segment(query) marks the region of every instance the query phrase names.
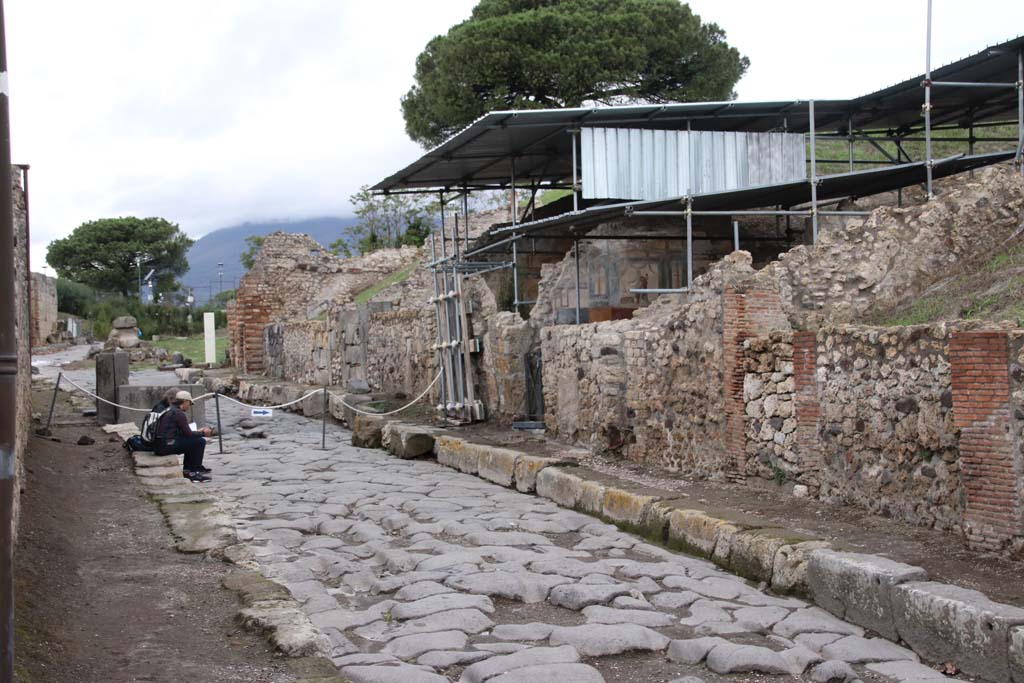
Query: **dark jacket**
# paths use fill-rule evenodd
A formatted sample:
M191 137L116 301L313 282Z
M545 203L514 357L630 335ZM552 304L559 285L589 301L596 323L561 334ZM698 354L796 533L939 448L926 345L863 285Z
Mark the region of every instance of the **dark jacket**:
M202 436L202 434L192 431L189 425L188 415L179 408L175 406L171 406L170 410L163 415L158 425L157 434L158 442L168 444L180 437L187 437Z

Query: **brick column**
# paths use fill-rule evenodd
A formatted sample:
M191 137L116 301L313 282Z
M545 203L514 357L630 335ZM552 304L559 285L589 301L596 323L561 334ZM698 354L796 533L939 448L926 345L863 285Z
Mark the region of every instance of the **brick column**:
M818 392L816 367L817 355L816 331L795 331L793 337L794 414L797 422L795 447L800 460L801 482L808 485L811 496L817 495L820 484L819 474L822 462L821 442L819 432L821 408Z
M783 311L780 295L774 286L750 282L743 288L728 286L723 291L723 342L725 417L725 448L729 464L726 475L730 481L743 482L746 478L746 419L744 395L745 358L744 341L751 337L765 335L776 329L789 329L789 323Z
M1021 520L1020 502L1016 493L1017 478L1014 463L1014 441L1010 429L1011 410L1010 401L1008 342L1006 332L954 332L950 341L954 424L960 431L959 447L965 502L963 529L969 545L973 548L985 550L1000 550L1015 536L1024 535Z
M742 482L746 479L745 466L746 459L745 446L745 407L743 392L745 369L743 343L750 335L747 313L746 294L728 286L723 293L723 341L725 417L725 446L728 463L726 475L730 481Z

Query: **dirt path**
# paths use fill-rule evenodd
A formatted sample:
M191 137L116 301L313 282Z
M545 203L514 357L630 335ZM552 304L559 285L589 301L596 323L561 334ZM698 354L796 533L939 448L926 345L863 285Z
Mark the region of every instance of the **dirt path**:
M84 424L62 399L58 423L70 423L53 428L54 440L34 436L29 449L16 566L16 680L25 683L178 683L185 680L191 683L291 683L295 680L284 661L276 657L264 641L242 630L233 620L240 606L235 595L220 586L229 566L219 562L176 552L162 517L138 485L122 448L94 425ZM82 434L97 440L93 446L75 445ZM49 398L47 393L36 395L36 409Z

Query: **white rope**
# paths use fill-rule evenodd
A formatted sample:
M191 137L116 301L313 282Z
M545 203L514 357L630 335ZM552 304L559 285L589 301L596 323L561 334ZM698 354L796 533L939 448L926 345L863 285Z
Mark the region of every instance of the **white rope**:
M228 400L245 407L254 408L279 409L287 407L298 403L306 399L311 396L318 394L324 391L324 389L316 389L297 399L287 403L267 406L248 404L221 393L221 398Z
M118 408L131 411L147 413L151 412L151 408L145 408L143 409L125 406L109 401L101 397L82 387L67 377L62 375L61 380L66 382L99 401Z
M342 397L332 392L328 391L329 394L340 402L344 406L359 414L371 416L387 416L399 413L407 409L416 403L426 395L441 377L442 372L440 370L428 386L420 395L404 406L392 411L383 413L366 411L357 408L345 402Z

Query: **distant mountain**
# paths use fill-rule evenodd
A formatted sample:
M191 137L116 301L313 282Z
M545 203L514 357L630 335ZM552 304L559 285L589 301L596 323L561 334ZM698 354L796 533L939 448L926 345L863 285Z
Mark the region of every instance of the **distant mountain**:
M205 303L211 295L220 291L220 281L218 263L223 263L223 289L232 289L245 271L239 260L239 255L247 249L245 238L252 235L262 236L278 231L308 234L324 246L338 239L343 229L355 223L356 217L324 217L295 221L273 221L254 223L246 223L213 231L198 239L188 253L189 270L182 278L183 285L193 288L198 305Z

